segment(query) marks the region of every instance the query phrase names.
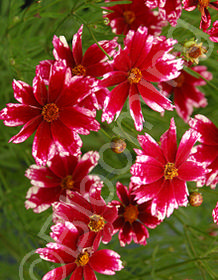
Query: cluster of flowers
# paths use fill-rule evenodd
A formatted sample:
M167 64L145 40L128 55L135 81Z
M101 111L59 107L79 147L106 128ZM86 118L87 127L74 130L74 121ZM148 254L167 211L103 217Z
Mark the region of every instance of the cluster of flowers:
M187 64L194 71L204 77L204 79L192 76L183 70L184 60L170 53L177 41L163 36L158 36L167 19L173 26L183 10L180 1L144 1L135 0L130 4L109 7L115 12L106 14L114 32L125 34L124 49L118 44L116 39L101 41L90 46L83 55L82 48L82 39L83 25L73 37L71 50L64 36L53 38L54 52L54 60L41 61L37 67L32 86L20 81L13 80L14 97L19 103L11 103L0 111L0 117L6 126L23 126L19 133L10 139L13 143L22 143L36 131L33 142L32 153L36 163L26 171L26 177L30 179L32 186L27 193L25 207L39 213L52 206L54 224L51 228L51 236L55 242L47 244L47 248L42 248L35 250L44 259L52 262L65 264L47 273L42 279L63 279L72 273L71 279L96 280L95 271L104 274L112 275L123 268L120 257L116 252L106 249L98 250L100 243L108 243L117 231L121 247L133 241L144 246L149 235L147 228L154 228L180 206L187 206L189 194L185 181L196 181L198 186L206 185L215 188L218 181L218 128L202 114L190 119L194 107L203 107L207 105L207 101L203 93L195 87L213 78L205 66L192 66L193 62ZM184 121L189 123L190 129L186 131L177 147L175 119L171 119L170 128L161 136L159 145L148 133L137 137L142 149L135 149L137 158L130 171L132 176L129 188L118 181L116 187L118 199L106 204L101 195L103 184L99 176L89 174L98 163L99 155L95 150L81 155L82 141L79 134L86 135L101 128L96 118L96 111L102 109L102 121L110 123L118 117L128 97L131 116L138 131L143 129L143 118L140 101L140 96L151 109L161 113L175 108ZM184 8L195 7L192 2L198 2L206 8L210 1L184 1ZM213 212L214 222L218 223L218 203ZM174 92L174 105L167 97ZM150 9L159 7L160 11L158 15ZM159 91L152 83L158 83ZM201 143L193 148L197 141Z

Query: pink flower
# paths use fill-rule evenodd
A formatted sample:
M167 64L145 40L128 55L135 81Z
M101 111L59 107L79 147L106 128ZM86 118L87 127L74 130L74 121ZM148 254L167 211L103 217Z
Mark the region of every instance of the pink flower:
M103 274L110 275L114 275L116 271L120 271L123 267L120 257L117 253L111 250L106 249L98 250L98 244L94 245L88 240L80 240L79 232L73 224L69 222L65 222L64 224L59 223L51 227L52 231L51 236L56 243L48 243L46 248L40 248L35 251L38 253L42 259L55 263L65 264L48 272L41 280L60 280L65 278L72 273L71 279L80 280L97 280L94 271Z
M151 205L150 201L138 205L135 200L135 196L133 193L133 189L131 183L128 190L126 186L125 186L118 182L116 185L117 195L121 202L115 200L110 203L116 206L118 210L118 217L113 223L114 228L115 232L120 231L118 236L120 241L120 246L125 246L125 244L130 244L132 240L136 243L143 245L147 244L146 240L149 236L148 230L147 230L146 226L150 228L155 228L161 222L158 218L151 215Z
M167 39L163 36L159 37L154 37L148 34L147 27L139 27L136 32L131 30L127 34L124 42L125 46L123 50L121 48L114 59L113 66L113 71L104 75L102 82L102 86L111 86L116 85L106 99L106 107L102 116L102 120L111 123L115 115L118 117L127 98L129 96L130 113L134 120L136 129L138 130L142 130L143 126L142 124L144 120L142 115L140 101L140 94L146 104L152 109L159 112L164 112L164 110L173 110L173 106L170 101L153 86L150 82L158 82L165 81L176 78L180 74L178 70L182 68L182 59L176 59L173 55L169 53L172 49L176 41L171 39Z
M203 166L197 162L190 159L190 153L193 146L198 138L198 133L195 131L190 129L184 134L177 149L176 132L176 127L173 119L171 119L170 128L160 137L160 147L149 134L141 135L138 136L138 140L143 150L135 149L137 154L136 163L131 168L131 181L138 185L134 193L139 203L143 203L152 199L151 206L151 214L163 219L165 216L169 217L178 206L186 206L188 202L188 191L186 181L196 181L203 177L205 172Z
M122 34L126 35L130 29L136 31L139 26L146 26L148 29L148 33L152 35L160 35L162 27L167 24L161 19L159 15L157 15L147 7L145 5L144 0L133 0L131 4L120 4L108 7L103 8L109 10L104 17L108 19L113 32L117 34ZM106 0L106 3L111 3L112 4L115 0Z
M88 109L78 106L77 103L85 97L90 94L90 85L88 81L78 77L72 77L70 70L65 68L59 63L51 67L51 74L49 79L48 90L40 76L36 76L33 81L33 87L21 81L13 81L14 97L20 104L9 103L0 113L0 119L3 119L6 126L18 126L23 125L23 127L17 135L13 136L10 140L14 143L18 143L23 142L36 131L33 143L32 152L37 164L41 164L45 165L47 161L54 157L56 150L62 154L71 154L76 155L80 153L80 149L82 142L78 134L89 134L90 130L99 131L100 125L95 119L95 114Z
M201 186L205 184L209 186L210 184L211 188L215 188L218 181L218 128L206 117L202 115L198 114L199 115L195 115L195 118L190 120L189 123L190 127L199 133L200 135L199 141L201 144L195 147L193 154L194 159L199 162L203 163L207 168L209 172L205 174L204 180L198 182L198 186Z
M176 107L176 110L179 116L186 122L188 121L193 111L193 107L203 107L207 106L207 101L204 95L201 91L196 88L196 86L201 86L206 84L206 81L201 78L197 78L182 70L180 75L175 79L165 82L158 83L162 93L167 96L173 94L174 99L174 103ZM207 71L207 66L196 66L191 68L194 71L198 73L206 79L211 80L213 75Z
M145 4L151 9L158 7L159 7L159 13L163 20L167 20L172 26L176 26L177 25L177 21L181 15L182 11L182 7L181 2L180 0L145 0Z
M209 30L207 31L207 35L208 34L210 35L209 39L212 41L217 43L218 41L218 20L217 20L213 23L213 27Z
M39 65L36 68L36 73L41 75L46 83L49 79L50 67L57 61L63 61L67 64L65 65L70 68L73 76L91 77L94 78L100 77L104 74L111 70L111 67L106 56L96 43L92 45L88 48L84 54L82 50L82 40L83 24L79 29L77 33L73 36L72 45L72 51L70 48L64 36L58 37L54 35L53 40L53 44L54 48L53 53L55 60L49 60L41 61ZM103 107L105 97L108 95L108 91L106 88L98 86L98 81L99 80L95 79L94 89L95 93L89 96L83 100L83 104L85 102L87 109L87 104L93 108L92 102L98 109ZM117 45L116 39L110 41L106 40L98 42L101 47L111 56L115 53L115 49Z
M101 188L91 188L89 194L89 196L85 198L80 194L75 192L68 195L68 201L70 203L58 202L53 204L53 214L54 222L65 221L69 221L77 226L81 231L82 236L89 235L89 239L98 240L102 239L103 243L108 243L111 239L114 229L112 223L117 217L117 209L113 206L107 205L101 196Z
M212 214L214 220L214 224L215 222L218 226L218 200L216 205L217 206L213 209Z
M60 200L65 201L68 194L74 191L78 192L84 195L88 192L92 186L100 187L101 183L99 176L89 175L87 174L96 166L98 162L99 156L98 152L94 152L90 151L85 154L81 157L71 155L63 157L57 154L47 163L47 167L40 167L36 165L32 165L26 172L25 176L31 180L32 187L29 190L26 197L27 201L25 203L26 209L32 208L34 212L39 213L48 209L51 205L53 203Z
M200 28L205 32L209 27L211 23L211 18L210 14L208 10L208 7L218 10L218 1L215 1L213 2L209 0L183 0L183 8L187 11L192 11L196 8L198 7L198 8L201 13L201 17Z

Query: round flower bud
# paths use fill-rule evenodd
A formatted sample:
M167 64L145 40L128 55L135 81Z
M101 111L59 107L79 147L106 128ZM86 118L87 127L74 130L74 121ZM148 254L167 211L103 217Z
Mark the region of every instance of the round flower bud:
M114 138L113 140L112 138L111 145L111 150L116 153L118 154L122 153L125 149L126 148L126 144L124 140L119 138Z
M191 192L188 199L189 199L189 201L190 205L194 207L198 207L202 204L203 200L203 197L201 193L195 192Z

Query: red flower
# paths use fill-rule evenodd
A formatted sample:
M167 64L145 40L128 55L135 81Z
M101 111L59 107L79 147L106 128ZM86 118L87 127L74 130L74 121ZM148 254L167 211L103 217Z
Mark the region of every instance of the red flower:
M205 184L214 188L218 182L218 128L206 117L202 115L198 114L199 115L195 115L195 118L190 120L189 123L190 127L198 132L200 135L199 141L201 144L195 147L195 151L193 152L193 156L195 160L199 162L204 163L205 167L206 167L211 171L205 174L205 179L198 183L199 187Z
M91 130L98 131L101 125L94 119L96 115L87 109L77 106L78 101L90 94L90 84L85 80L80 77L72 77L70 70L60 64L57 64L51 67L51 74L49 80L48 90L41 77L37 75L33 81L33 87L21 81L13 81L14 96L20 104L15 104L9 103L0 113L0 119L3 119L6 126L17 126L24 125L18 134L9 139L14 143L18 143L23 142L36 131L33 143L32 154L35 159L37 164L44 164L54 156L57 150L62 154L71 154L76 155L80 153L80 149L82 142L78 134L89 134Z
M83 55L82 48L82 40L83 24L79 29L77 33L73 36L72 45L72 51L70 48L64 36L59 36L61 37L54 36L53 40L53 44L54 48L53 53L55 60L49 60L41 61L39 65L36 68L36 73L41 75L46 83L49 78L50 69L51 65L55 63L55 61L64 61L71 70L73 76L92 77L94 78L99 77L111 70L110 64L108 63L107 58L103 51L99 47L97 44L94 44L89 47ZM95 90L95 94L90 95L83 100L83 105L85 101L86 107L92 109L94 104L98 109L103 107L105 97L108 95L108 91L106 88L98 86L98 81L99 80L95 79L94 90ZM117 45L116 39L110 41L106 40L98 42L101 47L111 56L115 53L115 49Z
M110 11L103 16L108 19L113 32L117 34L122 34L126 35L130 29L136 31L139 26L146 26L148 29L148 33L154 35L160 35L162 27L167 24L161 19L159 15L157 15L147 7L145 5L144 0L133 0L131 4L120 4L108 7L103 8ZM106 0L106 3L111 2L111 5L115 0Z
M163 36L159 37L154 37L148 34L146 27L139 27L136 32L131 30L127 34L124 42L125 46L124 50L120 49L114 59L113 66L113 71L104 75L102 82L102 86L109 86L116 85L106 99L106 107L102 116L102 120L111 123L115 115L118 117L127 98L129 95L130 113L134 120L136 129L141 131L143 127L143 119L140 102L140 95L141 95L146 104L152 109L159 112L164 112L164 110L173 110L173 106L170 101L155 88L150 82L160 82L175 78L179 75L179 71L182 67L182 59L175 59L175 57L169 53L176 41L171 39L167 39Z
M130 244L133 238L135 243L138 243L142 245L146 245L147 244L146 240L149 236L148 230L145 226L150 228L154 228L161 222L158 218L151 215L151 205L150 201L138 205L135 200L135 196L132 191L133 189L131 183L128 190L126 186L125 186L118 182L116 186L118 198L119 198L121 202L115 200L110 203L116 206L118 210L118 217L113 223L114 228L115 232L120 231L118 236L120 241L120 245L125 247L125 244Z
M212 41L217 43L218 41L218 20L217 20L213 23L213 27L209 30L207 31L207 35L208 34L210 35L209 39Z
M206 81L201 78L197 78L187 73L186 71L182 70L180 75L175 79L165 82L158 83L162 93L167 96L173 94L174 98L174 103L176 107L176 110L179 116L186 122L188 121L193 111L193 107L203 107L207 106L207 101L203 93L196 88L196 86L201 86L206 84ZM196 66L191 68L194 71L198 73L206 79L211 80L213 75L207 71L207 66Z
M89 191L91 187L96 186L100 187L102 183L101 182L99 176L89 175L88 174L97 164L99 157L98 152L94 152L90 151L82 156L82 158L70 155L69 156L61 157L58 153L47 163L47 167L40 167L36 165L32 165L26 172L25 176L31 180L31 184L33 185L29 190L26 197L27 201L25 203L26 209L32 208L34 212L39 213L49 208L53 202L61 200L65 200L69 193L76 191L84 195Z
M117 211L116 207L112 206L108 206L100 195L101 189L93 188L89 191L89 196L85 198L79 193L73 193L69 194L68 199L69 203L59 202L53 204L53 212L54 222L63 221L69 221L74 224L81 229L81 233L84 236L89 235L89 239L98 240L102 238L103 243L108 243L111 239L114 229L112 223L117 217Z
M218 10L218 1L215 1L213 2L209 0L183 0L183 8L188 11L193 11L197 6L201 13L201 18L200 27L203 31L207 31L205 30L208 29L211 23L211 18L210 14L208 10L208 7Z
M177 25L177 21L181 15L182 11L182 7L181 2L180 0L145 0L145 4L151 9L158 7L159 7L159 13L163 20L167 20L172 26L176 26Z
M122 263L118 254L114 251L105 249L101 250L97 250L99 245L94 245L90 243L89 239L80 241L80 237L79 232L73 224L69 222L65 222L64 224L59 223L51 227L52 231L51 236L57 243L48 243L46 248L40 248L35 251L38 253L42 259L55 263L66 264L50 271L41 279L44 280L60 280L65 278L72 273L71 279L80 280L97 280L94 271L103 274L110 275L114 275L115 271L119 271L123 268Z
M160 141L161 145L159 146L151 136L147 134L138 136L138 140L143 150L135 150L137 154L136 163L131 168L131 181L139 186L134 193L139 204L151 200L152 198L151 209L151 214L163 219L165 215L168 217L172 214L173 210L179 206L186 206L188 202L188 190L186 185L186 181L196 181L203 177L205 172L203 166L197 162L190 159L190 153L193 146L198 138L198 133L195 131L190 129L184 134L177 149L176 134L176 127L173 119L171 119L170 128L161 137Z
M218 226L218 200L216 205L217 206L213 209L212 214L214 220L214 224L215 222Z

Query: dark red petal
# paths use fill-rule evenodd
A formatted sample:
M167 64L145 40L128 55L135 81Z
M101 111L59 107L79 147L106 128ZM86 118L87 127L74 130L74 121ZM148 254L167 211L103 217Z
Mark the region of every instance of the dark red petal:
M139 243L141 245L146 245L147 243L146 239L150 236L149 235L147 228L142 224L137 221L136 221L132 224L133 230L133 239L135 243Z
M49 243L45 246L47 246L47 248L40 248L36 250L36 253L38 253L42 259L52 262L57 263L73 263L75 260L76 255L77 257L77 252L76 252L70 248L65 246L61 244L53 243Z
M209 12L207 8L206 7L202 8L204 9L204 11L202 15L200 25L200 29L202 29L205 33L206 31L209 27L211 24L211 17Z
M154 158L163 164L167 163L166 162L166 160L160 147L158 144L149 134L145 133L145 135L138 135L138 139L139 143L143 149L142 154L150 156Z
M176 199L178 205L181 206L187 206L188 200L188 196L189 194L187 186L185 181L180 180L178 177L174 177L176 178L173 178L172 183L174 190L175 199Z
M143 125L144 119L142 113L140 100L140 96L136 85L130 85L129 95L129 99L130 113L134 121L135 126L136 130L140 131L143 129Z
M32 186L28 191L26 197L25 205L26 209L34 209L32 210L36 213L40 213L43 211L47 210L51 205L53 203L59 200L61 192L61 188L60 187L48 188L41 188L36 186Z
M200 134L191 129L188 129L190 130L186 131L181 140L178 148L176 157L176 161L175 163L177 168L185 161L186 161L190 154L191 150L198 139L199 135Z
M70 263L54 269L48 272L42 279L43 280L60 280L64 279L70 274L71 274L76 267L76 264L74 263Z
M68 66L70 67L74 67L75 66L75 62L74 61L72 52L68 45L68 44L64 36L62 36L58 37L54 35L53 40L52 42L54 47L53 54L56 60L64 60L66 61Z
M40 105L35 98L33 94L33 88L24 82L20 81L13 80L12 87L13 85L14 95L15 99L19 102L27 105L36 106L36 107L40 106Z
M31 122L34 118L39 117L41 117L41 108L37 107L29 106L30 105L21 104L15 103L17 104L12 103L8 103L6 108L2 109L0 112L0 119L4 120L4 125L9 126L18 126L26 124L27 122Z
M207 165L213 162L218 156L218 146L216 146L201 144L203 145L197 145L192 153L193 158L198 162L205 163Z
M31 136L40 125L40 124L42 121L42 120L41 116L36 116L36 117L32 119L23 126L23 127L18 134L12 137L9 141L9 142L18 143L24 142L25 140Z
M32 154L35 159L37 164L41 165L45 165L47 161L51 159L55 154L56 153L56 149L53 138L51 132L50 124L46 121L42 121L37 130L34 139L32 149Z
M118 212L116 207L115 206L107 205L105 208L103 215L104 219L109 223L111 223L117 218L117 214Z
M169 129L160 137L161 147L166 158L168 162L174 163L175 161L177 149L176 130L176 128L174 118L171 119L171 120Z
M199 163L190 161L186 161L181 164L178 170L178 178L184 181L197 181L201 179L205 174L205 168L201 165Z
M172 26L176 26L177 25L177 21L181 15L182 11L182 7L181 2L180 0L173 0L175 1L170 0L166 0L166 3L162 9L160 6L159 12L162 18L168 21Z
M76 64L77 65L81 64L82 60L82 38L83 26L82 24L78 31L73 37L72 43L72 47L73 57Z
M96 277L94 272L90 266L89 265L88 263L85 267L84 265L83 274L84 280L97 280L97 277Z
M55 60L43 60L45 61L40 61L40 64L36 66L36 76L40 76L43 80L46 86L47 84L48 86L49 81L50 71L51 66L55 63Z
M125 222L122 228L121 228L119 233L118 236L120 243L120 244L123 248L126 244L130 244L132 240L132 227L129 222Z
M45 84L41 76L35 76L33 80L33 93L35 98L40 105L43 106L48 102L48 92Z
M114 233L114 228L112 224L111 223L107 223L104 227L103 229L102 242L105 244L109 243L111 240L112 236Z
M106 209L106 204L104 200L101 196L101 189L99 188L92 188L90 192L90 194L89 199L94 213L102 216L104 212Z
M77 266L72 275L70 278L70 280L83 280L83 267L81 266Z
M114 275L116 270L117 272L123 268L122 263L120 259L120 255L115 252L111 250L105 249L97 251L90 257L89 262L89 264L92 269L102 274L110 275Z
M113 120L115 115L116 115L115 119L116 118L118 117L127 98L129 93L129 83L127 82L123 82L117 86L111 91L110 95L106 98L107 102L106 107L104 111L102 116L102 120L103 122L106 121L110 124Z
M74 131L70 129L66 126L59 120L55 121L51 124L51 134L54 142L59 152L64 154L67 155L71 154L76 156L79 152L80 154L80 149L82 145L82 142L78 134Z
M94 214L93 211L92 206L81 194L74 192L72 192L69 196L69 203L74 205L77 209L79 211L83 214L89 217Z
M104 75L102 80L100 81L100 85L104 87L108 87L119 84L126 81L127 79L127 73L123 71L112 71Z
M127 206L128 204L129 206L129 195L127 187L122 184L123 183L117 182L116 186L116 190L118 198L119 198L122 203L123 204Z

